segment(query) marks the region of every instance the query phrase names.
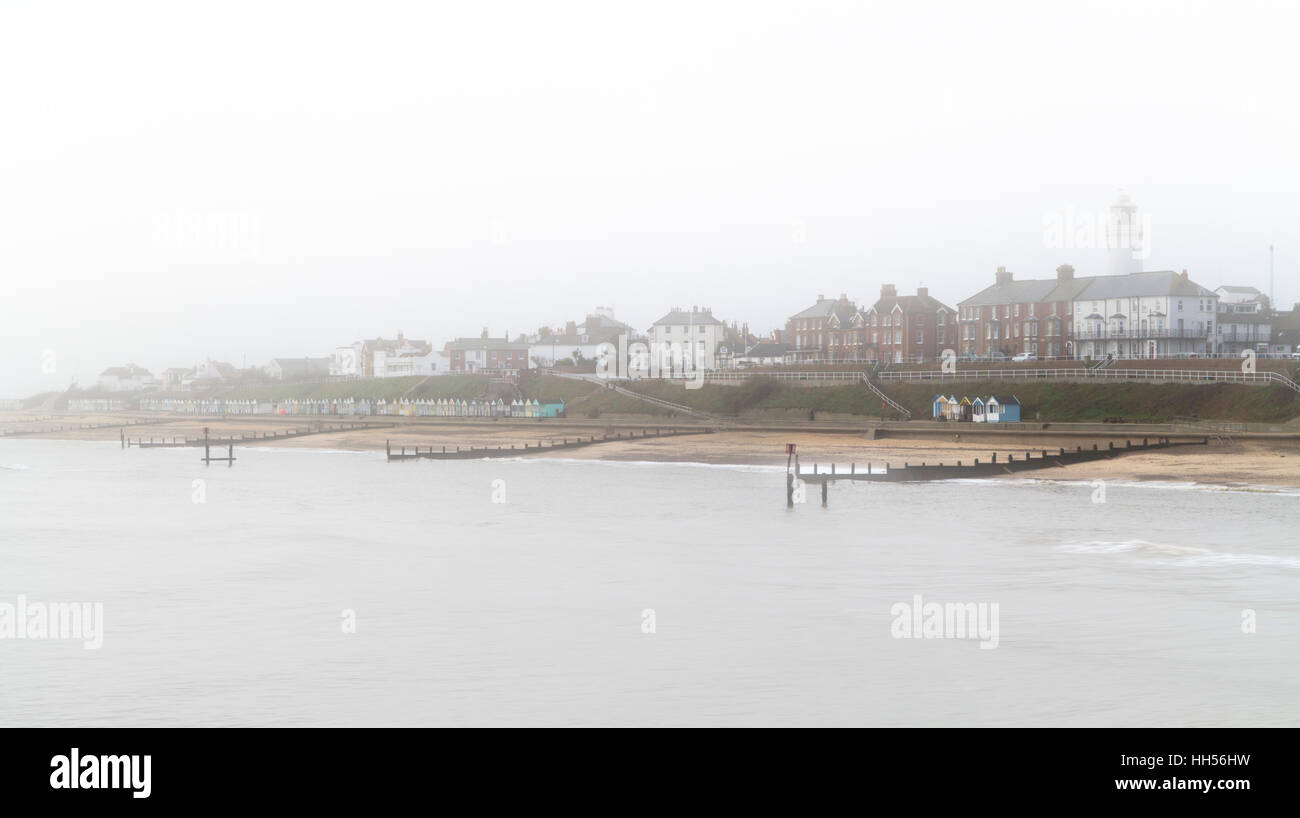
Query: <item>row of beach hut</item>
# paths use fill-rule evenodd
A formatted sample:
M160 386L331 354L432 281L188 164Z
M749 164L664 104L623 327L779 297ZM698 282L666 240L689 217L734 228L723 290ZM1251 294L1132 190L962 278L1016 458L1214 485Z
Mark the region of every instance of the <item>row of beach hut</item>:
M1021 421L1021 404L1015 395L992 396L971 398L964 396L959 399L954 396L936 395L933 401L933 417L937 420L996 423L1017 422Z

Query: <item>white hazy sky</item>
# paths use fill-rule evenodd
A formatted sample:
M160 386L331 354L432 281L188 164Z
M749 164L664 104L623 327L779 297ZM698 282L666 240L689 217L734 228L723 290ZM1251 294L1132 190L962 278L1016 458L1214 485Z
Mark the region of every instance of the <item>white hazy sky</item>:
M1045 247L1045 217L1102 211L1123 187L1152 219L1150 269L1186 269L1201 285L1248 284L1268 290L1268 244L1276 244L1277 301L1300 302L1300 119L1295 11L1285 3L1199 2L643 3L3 2L0 20L0 398L93 381L102 368L132 360L156 372L211 357L241 365L280 356L320 355L360 337L404 333L437 341L489 328L517 335L611 304L619 317L643 328L673 305L710 305L717 316L766 332L823 293L873 301L886 281L909 293L920 284L951 305L990 283L999 264L1023 277L1046 276L1065 261L1086 275L1104 272L1103 250ZM55 372L41 372L45 351L55 352Z

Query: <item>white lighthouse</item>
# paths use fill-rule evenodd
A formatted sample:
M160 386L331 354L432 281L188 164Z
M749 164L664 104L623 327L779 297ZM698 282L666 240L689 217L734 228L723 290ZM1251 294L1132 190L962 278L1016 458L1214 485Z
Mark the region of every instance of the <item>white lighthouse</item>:
M1110 209L1106 230L1106 245L1108 256L1108 273L1112 275L1122 275L1142 271L1142 260L1145 256L1144 247L1145 233L1137 212L1137 207L1128 195L1121 191L1117 199Z

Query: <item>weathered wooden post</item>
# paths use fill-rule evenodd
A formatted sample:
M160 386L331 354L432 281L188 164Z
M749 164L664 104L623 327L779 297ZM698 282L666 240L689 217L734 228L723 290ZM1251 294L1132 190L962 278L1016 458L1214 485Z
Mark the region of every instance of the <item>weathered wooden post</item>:
M828 480L823 480L821 484L821 503L823 508L826 508L828 504Z
M794 476L792 472L787 471L786 489L787 509L793 509L794 505L794 501L793 497L794 493Z

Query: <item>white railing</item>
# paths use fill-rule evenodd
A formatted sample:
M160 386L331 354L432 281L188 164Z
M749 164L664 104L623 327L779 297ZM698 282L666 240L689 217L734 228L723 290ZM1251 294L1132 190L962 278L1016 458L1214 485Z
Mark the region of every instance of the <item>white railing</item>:
M955 372L936 371L884 372L877 376L883 380L905 382L967 380L1033 380L1074 379L1098 381L1128 381L1206 383L1216 382L1227 383L1261 384L1276 383L1300 393L1300 385L1283 375L1270 371L1248 373L1239 371L1138 369L1109 368L1096 370L1076 368L1064 369L1020 369L974 370L959 367Z
M864 375L864 371L844 371L832 372L818 371L796 372L768 372L759 370L743 372L737 371L716 372L705 375L705 382L743 381L752 378L768 378L776 380L795 381L832 381L855 382Z
M612 387L617 393L664 408L701 419L713 421L719 420L708 413L683 405L617 386Z
M861 382L872 392L879 397L889 406L903 415L904 419L911 419L912 412L891 398L874 384L865 373L861 375Z

